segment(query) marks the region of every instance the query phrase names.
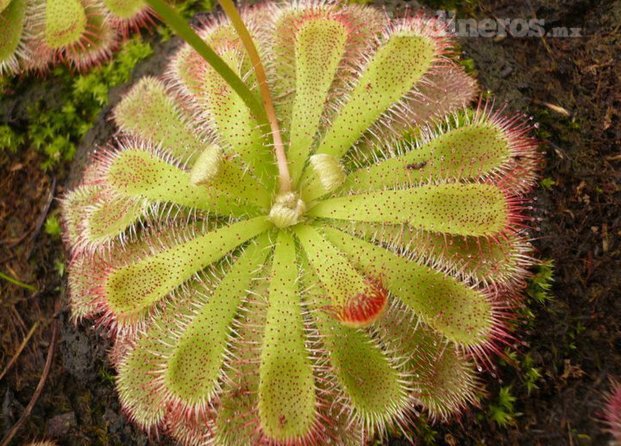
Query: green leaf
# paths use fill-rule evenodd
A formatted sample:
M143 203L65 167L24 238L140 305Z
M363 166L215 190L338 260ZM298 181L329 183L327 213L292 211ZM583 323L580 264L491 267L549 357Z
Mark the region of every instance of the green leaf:
M87 22L87 17L85 9L80 0L45 0L46 4L45 9L45 41L48 46L53 49L57 49L68 46L79 42L86 30Z
M120 400L124 408L130 412L134 421L144 428L149 428L161 422L166 413L166 408L163 394L157 391L157 387L153 380L159 361L158 351L164 347L160 339L165 339L168 333L161 328L152 328L147 336L143 337L133 350L124 359L119 369L117 381L117 388Z
M350 8L343 4L309 4L298 4L293 8L281 8L273 25L273 37L269 45L264 46L268 53L267 57L273 70L273 78L279 80L272 87L278 117L282 128L290 129L297 79L296 59L298 55L296 51L298 30L307 22L316 20L321 21L338 21L347 28L347 40L343 57L331 86L328 99L329 103L334 103L334 93L346 90L355 77L354 67L359 67L359 61L369 50L369 43L374 41L387 25L387 17L380 10L373 8ZM332 110L323 110L331 114Z
M223 143L222 147L230 153L237 153L245 163L252 168L257 176L268 189L275 185L276 171L272 151L264 135L265 131L244 101L229 85L220 74L210 67L205 67L204 77L201 94L205 101L218 133ZM251 86L255 82L252 67L233 29L225 28L217 35L211 36L208 41L213 42L214 49L220 52L221 57L236 74L246 79Z
M224 60L197 35L189 24L175 9L168 5L162 0L145 0L158 14L165 23L172 29L196 51L226 82L244 102L261 123L267 123L264 109L261 103L246 85Z
M501 233L508 225L508 202L502 190L491 184L440 184L423 186L404 190L389 190L364 194L333 198L322 201L309 211L309 216L354 221L400 224L406 223L415 228L466 236L486 236Z
M88 207L97 201L102 196L103 187L98 185L96 186L88 185L86 186L81 186L71 191L62 201L63 217L65 225L65 236L69 242L69 246L74 247L80 244L84 226L84 216Z
M197 313L178 340L172 353L169 358L165 378L166 385L175 396L182 400L185 405L199 407L210 400L218 389L218 380L221 376L232 328L233 320L248 290L252 288L252 282L258 271L265 261L268 254L269 239L263 235L256 244L248 246L225 275L205 304Z
M95 253L92 255L78 256L74 256L69 264L68 284L69 302L71 309L71 319L78 322L84 318L91 317L98 312L98 299L96 287L96 283L92 278L104 275L103 266L105 263L99 254Z
M301 186L301 195L305 201L310 203L324 195L332 192L338 189L346 179L346 175L343 167L339 159L331 155L323 154L315 154L310 157L308 170Z
M363 134L375 122L394 104L405 96L430 68L436 56L436 46L430 37L409 34L405 31L393 33L383 45L379 47L364 70L319 147L317 152L330 154L338 158L342 157Z
M477 98L479 93L476 79L467 74L459 64L448 59L443 59L437 68L426 73L424 82L419 82L416 87L417 94L411 96L400 103L399 112L391 114L385 125L381 125L381 130L385 130L399 139L413 130L427 125L431 122L439 120L445 121L447 117L461 112L471 104ZM392 143L389 138L388 145Z
M261 355L258 409L262 428L268 437L278 442L301 441L312 433L316 422L316 399L313 369L305 343L306 337L298 286L298 274L295 243L291 235L280 230L275 251L269 293L269 302Z
M195 132L190 124L189 117L184 115L172 96L167 93L165 85L159 80L149 77L144 77L137 83L115 108L114 113L114 119L121 130L156 145L160 145L177 159L183 162L194 160L204 149L207 145Z
M105 12L97 3L92 3L87 6L86 23L85 30L78 40L74 43L62 48L57 48L62 51L68 61L75 67L80 70L84 70L102 62L104 60L109 58L117 41L117 37L115 31L109 26Z
M414 311L421 320L448 339L459 345L468 347L480 345L490 340L493 328L493 307L484 294L442 273L420 264L403 258L387 250L351 236L333 228L325 228L324 232L327 239L345 254L359 268L370 274L381 278L385 287Z
M146 8L146 3L142 0L103 0L103 3L110 12L115 16L124 19L130 19L132 18L141 12Z
M460 356L450 344L431 358L431 363L418 360L413 366L414 373L418 374L416 383L417 391L417 398L433 417L441 419L447 419L468 405L476 402L476 391L477 387L476 370L473 361Z
M11 0L0 0L0 13L1 13L8 7L11 2Z
M223 257L233 249L269 229L271 225L264 216L253 219L239 222L208 233L132 264L113 270L106 279L103 289L106 300L112 312L120 319L130 319L141 316L152 306L199 271Z
M148 204L141 200L125 197L112 197L104 195L103 199L101 198L94 202L84 215L84 230L83 235L87 243L95 245L100 245L108 242L125 232L129 227L133 225L146 213Z
M484 178L499 171L510 158L511 154L509 143L501 129L490 125L475 124L455 128L434 137L419 147L413 144L406 148L406 153L358 170L349 175L342 189L352 193L372 191L415 185L425 181L476 179Z
M394 418L399 412L405 408L407 401L406 390L398 371L390 362L384 352L373 343L365 333L357 329L345 326L324 316L318 316L321 320L320 324L323 333L327 333L325 342L330 352L330 359L339 382L343 387L357 415L369 425L379 425Z
M168 202L191 208L196 208L222 215L241 215L258 211L251 205L243 205L241 201L246 198L252 202L258 197L257 189L242 188L243 182L238 182L238 196L233 196L226 194L213 185L196 185L192 183L190 174L167 162L149 151L137 148L129 148L115 153L106 173L106 180L112 189L123 196L139 198L145 198L154 202ZM229 180L238 181L241 177L233 178L226 176Z
M404 359L402 363L406 374L411 380L412 395L430 414L435 419L444 420L476 399L477 382L475 366L472 360L459 353L453 344L447 342L423 324L417 323L417 319L408 308L401 306L390 307L385 317L381 319L379 328L388 347L397 356Z
M218 173L213 179L206 184L208 187L217 189L228 196L230 201L236 201L249 203L244 207L247 213L251 212L253 208L257 208L266 213L268 210L272 201L272 197L264 185L259 182L247 169L245 170L236 161L225 158L222 162Z
M227 372L227 383L220 397L220 404L215 423L215 444L244 446L257 443L261 437L261 433L257 426L257 419L256 408L258 403L259 369L263 333L266 322L268 279L264 276L253 286L252 291L239 314L239 320L236 326L236 336L232 347L230 368ZM263 268L262 273L269 272L271 261Z
M387 293L385 289L378 285L379 276L366 277L356 270L350 261L332 244L323 237L319 231L309 225L295 226L295 232L307 257L325 292L330 298L329 312L343 323L354 327L367 325L375 321L381 314L387 302Z
M332 83L340 62L344 54L349 31L339 20L319 17L305 21L295 32L295 53L296 85L291 124L290 145L288 155L292 179L295 184L299 178L306 162L326 103L328 91Z
M27 5L25 0L14 0L7 2L4 0L5 4L0 13L0 23L2 23L2 32L3 36L0 40L0 75L16 71L18 67L18 62L16 57L16 53L19 48L23 31Z
M141 334L132 349L132 339L127 339L120 336L116 341L116 348L122 347L127 348L128 352L121 352L122 358L118 368L117 387L120 400L125 410L129 410L132 420L145 429L149 429L159 424L164 418L168 411L167 403L170 399L162 385L161 380L163 358L167 358L171 352L171 345L175 339L175 331L180 320L190 315L192 306L200 297L199 293L205 291L193 283L183 297L158 314L156 321L150 325L147 331Z
M323 336L322 340L327 350L332 369L347 398L345 405L350 404L357 418L363 420L367 428L372 430L374 426L393 421L408 402L405 383L396 366L390 360L386 352L362 330L345 326L332 318L322 309L331 301L331 296L322 288L320 280L314 272L306 269L307 273L304 278L304 285L307 290L307 299L315 317L319 329Z
M406 225L389 225L377 223L351 223L344 221L334 221L329 225L369 241L373 241L395 252L427 264L436 265L438 269L446 270L453 275L478 282L504 284L520 279L526 274L525 267L529 260L523 253L530 251L528 243L522 236L510 233L498 238L465 236L431 232L413 228Z
M218 145L208 145L198 156L190 172L192 183L196 185L201 184L207 184L214 180L220 171L223 159L222 150Z

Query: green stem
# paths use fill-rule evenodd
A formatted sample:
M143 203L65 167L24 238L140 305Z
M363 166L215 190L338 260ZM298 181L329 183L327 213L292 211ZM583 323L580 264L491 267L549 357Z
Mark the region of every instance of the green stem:
M231 21L241 40L245 47L254 69L263 103L271 129L279 173L280 193L290 192L292 188L292 183L283 142L265 71L259 55L253 40L248 30L240 16L232 0L217 0Z
M246 104L259 122L264 125L268 125L268 120L264 108L244 82L235 73L220 56L217 55L189 25L186 21L175 9L168 5L162 0L145 0L160 17L162 21L166 24L178 35L198 52L225 80L231 87L242 99Z
M20 281L2 272L0 272L0 279L3 279L10 283L28 290L32 291L36 291L36 287L33 286Z

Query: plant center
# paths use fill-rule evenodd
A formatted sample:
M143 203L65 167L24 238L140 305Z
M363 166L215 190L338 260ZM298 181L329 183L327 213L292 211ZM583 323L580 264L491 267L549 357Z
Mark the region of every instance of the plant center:
M306 210L306 205L297 192L288 192L277 195L269 214L270 219L278 228L285 228L295 225L300 222Z

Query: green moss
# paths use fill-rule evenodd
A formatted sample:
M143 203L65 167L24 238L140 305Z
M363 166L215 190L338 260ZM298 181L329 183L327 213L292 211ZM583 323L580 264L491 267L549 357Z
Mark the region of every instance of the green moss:
M463 58L459 60L460 65L465 69L466 73L476 77L478 74L475 63L474 59L470 58Z
M123 44L121 49L108 64L96 68L83 75L78 75L64 67L56 67L47 81L51 86L59 86L60 92L53 98L46 97L30 105L26 124L20 127L10 127L6 125L0 125L0 156L33 147L43 155L42 168L46 170L57 170L73 159L77 145L90 128L108 102L109 91L115 87L129 81L135 65L153 54L152 44L140 36L136 36ZM21 92L30 87L32 79L28 76L22 80L11 80L0 76L0 90L8 98L13 91ZM177 5L188 18L200 10L210 10L213 6L212 0L188 0ZM167 32L161 31L160 38L166 38ZM57 98L61 98L60 102L54 102Z
M18 148L24 143L25 139L25 135L18 133L11 127L7 125L0 125L0 153L7 152L13 153L17 152Z
M534 366L534 360L531 354L527 353L524 358L522 365L522 378L528 394L530 395L534 390L538 388L537 383L542 377L540 370Z
M544 304L553 298L551 291L554 279L554 261L550 259L543 261L537 266L536 271L529 283L527 289L527 295L532 299L541 304Z
M540 181L540 185L545 189L550 189L556 185L556 181L553 178L547 177Z
M504 427L514 423L515 419L518 415L515 411L515 407L516 397L511 392L511 386L504 386L501 387L496 399L488 408L488 418L493 422L499 426Z
M46 220L44 225L44 229L45 233L55 238L60 237L61 231L61 226L59 218L57 214L51 214Z
M13 130L11 135L6 128L0 127L0 142L9 141L13 144L9 146L14 153L20 147L29 144L44 155L42 168L46 170L57 168L62 163L71 161L74 157L77 145L81 139L88 131L108 101L108 94L111 88L128 81L135 65L151 55L153 51L150 44L137 37L127 42L109 65L100 67L85 75L74 76L68 69L59 68L54 71L52 82L62 82L62 100L60 106L51 106L43 99L31 105L28 111L28 123L25 131Z

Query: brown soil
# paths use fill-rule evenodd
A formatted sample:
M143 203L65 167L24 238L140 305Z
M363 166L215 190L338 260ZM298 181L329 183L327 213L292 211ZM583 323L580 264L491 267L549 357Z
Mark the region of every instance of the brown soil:
M458 445L605 445L608 439L599 420L609 376L621 377L621 59L621 1L571 0L532 0L518 3L508 0L466 1L458 10L467 17L546 19L546 31L555 26L580 27L582 38L462 38L464 55L473 59L482 86L492 92L498 104L506 101L509 110L527 111L540 124L538 132L545 161L541 177L553 180L556 184L537 193L536 245L539 257L556 261L554 299L545 305L531 304L535 317L521 322L519 352L531 354L543 377L529 396L518 366L504 365L492 374L485 376L490 400L495 398L501 385L509 385L517 398L515 424L501 429L486 417L489 400L482 401L482 409L465 413L457 423L434 426L437 444ZM55 356L41 396L12 444L48 437L67 445L127 445L162 444L135 429L121 414L113 384L112 371L105 357L106 346L89 326L74 327L68 320L62 273L63 252L61 242L41 229L47 214L57 212L58 202L70 176L68 165L55 171L55 177L39 169L43 157L32 149L13 155L0 155L0 271L36 287L36 292L0 281L0 373L34 324L39 324L17 362L0 383L0 436L4 436L20 417L33 394L43 370L48 349L54 346ZM45 98L53 108L54 98L63 93L63 87L53 80L26 82L17 92L0 99L0 124L24 125L27 105L35 99ZM74 179L89 148L106 140L111 130L104 117L108 109L84 141L74 167ZM155 57L138 68L135 76L159 71L163 54L175 43L159 46ZM61 330L57 345L50 344L55 324ZM126 87L112 92L112 104ZM428 0L431 6L447 2ZM388 443L403 444L396 438Z

